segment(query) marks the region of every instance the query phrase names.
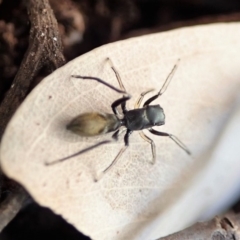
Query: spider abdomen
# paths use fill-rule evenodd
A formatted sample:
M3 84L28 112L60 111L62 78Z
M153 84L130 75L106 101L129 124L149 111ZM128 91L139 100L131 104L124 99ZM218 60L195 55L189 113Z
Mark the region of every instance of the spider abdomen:
M113 114L103 113L93 112L91 113L85 113L80 115L76 117L67 125L67 129L81 136L87 136L87 137L91 136L95 136L103 134L117 130L120 126L120 120Z

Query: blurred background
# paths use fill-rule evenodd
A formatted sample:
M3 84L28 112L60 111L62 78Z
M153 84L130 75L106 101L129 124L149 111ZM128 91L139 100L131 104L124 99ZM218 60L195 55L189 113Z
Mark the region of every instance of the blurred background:
M50 0L50 4L56 17L64 48L63 52L67 62L95 48L108 43L132 37L188 26L218 22L240 21L240 0L213 0L209 1L203 0L77 0L73 1L69 0ZM29 44L29 36L30 24L24 0L0 0L0 102L2 101L6 92L10 87ZM31 200L0 234L0 240L56 239L60 240L64 239L73 240L88 239L63 220L61 217L54 214L48 209L41 207L32 201ZM49 74L49 69L46 67L39 72L36 83ZM232 207L237 213L239 210L239 204L237 203ZM3 197L8 194L9 189L3 188Z

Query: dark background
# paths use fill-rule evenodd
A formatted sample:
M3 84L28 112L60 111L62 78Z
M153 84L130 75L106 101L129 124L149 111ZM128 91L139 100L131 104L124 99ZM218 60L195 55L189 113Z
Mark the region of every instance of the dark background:
M240 17L240 0L179 0L81 0L77 1L65 0L50 0L50 4L54 12L57 19L64 46L64 55L67 61L104 44L126 38L140 35L169 30L175 28L200 24L219 22L239 21ZM11 0L0 0L0 102L2 101L5 93L9 89L27 49L30 26L27 12L23 1ZM48 209L40 207L30 199L26 205L0 234L0 240L21 240L56 239L61 240L90 239L80 234L76 229L64 221L61 217L54 214ZM46 66L39 74L33 86L49 73L49 69ZM9 189L4 189L3 185L3 197L9 193ZM233 208L238 211L238 203Z

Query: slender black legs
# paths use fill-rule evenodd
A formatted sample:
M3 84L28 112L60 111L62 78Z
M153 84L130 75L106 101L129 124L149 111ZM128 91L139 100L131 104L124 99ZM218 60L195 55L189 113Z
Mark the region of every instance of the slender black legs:
M124 153L128 146L126 146L122 147L122 148L112 162L108 167L97 176L97 178L95 178L95 182L99 181L106 173L110 171L117 162L122 155Z
M121 105L123 113L127 112L126 111L126 101L128 101L131 97L130 95L126 95L122 97L123 98L117 99L117 100L113 102L111 106L114 113L115 114L117 115L118 113L117 108L120 104Z
M178 66L178 64L180 60L179 58L177 63L176 63L171 71L168 76L159 92L155 95L147 100L144 104L143 107L144 105L144 107L148 105L153 101L163 94L166 90L176 70Z
M107 60L115 74L119 84L120 88L120 89L117 88L101 79L96 77L86 76L76 75L72 75L72 77L77 78L90 80L94 80L106 86L119 93L123 93L123 97L113 102L111 106L114 113L114 114L118 115L118 113L117 108L120 104L123 112L123 114L127 111L126 106L126 101L128 101L131 97L126 91L126 90L122 82L119 74L115 68L112 62L108 57Z
M154 89L150 89L146 91L141 93L140 97L139 97L134 106L134 109L136 109L140 108L141 103L145 95L150 92L154 91Z
M163 132L157 131L151 128L147 130L149 130L152 134L159 136L163 136L171 138L176 144L184 150L187 154L191 155L191 153L185 145L175 136L171 134Z
M171 71L168 76L160 90L157 94L145 101L143 107L147 106L153 101L163 94L166 90L177 68L179 62L179 58L177 63L176 63ZM188 154L190 154L190 152L187 148L178 138L171 134L160 132L157 131L151 128L151 129L148 130L153 134L160 136L166 136L170 138L178 145ZM143 131L140 131L139 134L144 140L151 144L152 156L152 163L154 164L156 160L156 149L154 141L152 139L145 135ZM150 92L154 90L153 88L142 93L136 102L134 108L136 109L140 108L140 106L145 95Z
M127 131L124 137L124 141L126 147L127 146L129 145L129 137L132 133L134 131L127 129Z
M48 166L50 165L54 165L54 164L62 162L71 158L75 157L91 150L99 146L110 143L111 142L113 141L111 140L107 140L103 141L89 147L75 153L71 155L57 160L51 162L47 162L44 164Z
M113 142L114 139L116 142L118 139L118 137L121 131L120 130L116 130L112 136L113 140L108 140L103 141L93 145L89 147L75 153L69 156L50 162L46 162L45 165L50 166L48 165L53 165L64 161L82 154L94 149L98 147L99 146ZM121 156L128 146L128 139L132 131L127 130L127 132L124 137L125 145L119 152L115 158L109 166L94 180L96 181L100 180L106 172L107 172L114 166L117 161Z
M129 137L132 132L131 130L127 130L126 135L125 133L124 140L125 144L118 153L117 155L108 167L100 173L100 174L95 180L96 182L100 180L106 173L110 171L117 162L122 155L125 151L129 145ZM117 130L113 135L112 137L116 139L117 139L117 138L119 134L119 130Z
M180 147L189 155L191 155L191 153L185 145L175 136L171 134L154 130L155 129L149 128L151 129L148 129L151 133L158 136L169 137L171 139ZM155 144L153 140L147 136L141 131L139 134L144 140L151 144L152 158L152 164L155 164L156 160L156 148Z
M144 140L151 144L152 158L152 164L155 164L156 160L156 147L154 141L143 133L144 132L140 131L139 134Z
M156 160L156 149L155 144L153 140L147 136L145 134L143 131L139 131L139 134L143 140L144 140L151 144L152 156L152 164L154 164ZM150 92L154 90L155 89L151 89L146 91L142 93L141 93L140 97L138 99L135 104L134 109L136 109L140 108L141 103L145 95Z
M115 87L101 79L96 77L85 76L77 75L70 75L74 78L77 78L90 80L94 80L99 82L115 91L119 93L127 94L126 93L126 92Z
M130 99L130 95L128 94L127 93L127 92L122 82L120 75L114 66L113 63L110 58L105 59L107 60L111 68L114 72L119 84L121 90L125 91L126 94L124 94L123 98L122 98L118 100L123 100L118 104L114 109L113 111L116 115L117 110L116 109L117 106L121 104L122 111L125 115L126 110L127 112L126 101ZM113 109L113 106L112 107Z
M110 58L105 59L107 60L110 66L114 72L118 81L120 88L122 91L126 92L126 90L122 82L120 75L114 66L113 63Z

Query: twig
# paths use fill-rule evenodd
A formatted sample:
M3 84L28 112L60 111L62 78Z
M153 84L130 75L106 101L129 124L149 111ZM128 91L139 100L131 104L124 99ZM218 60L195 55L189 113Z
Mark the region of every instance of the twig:
M1 139L7 124L18 107L27 95L30 90L30 86L33 79L41 68L47 65L53 70L63 65L65 61L62 51L63 47L58 29L58 25L52 10L49 4L48 0L27 0L26 3L31 24L28 50L26 52L18 72L14 80L10 89L7 93L0 107L0 139ZM13 182L16 185L14 190L5 201L0 204L0 232L6 224L12 219L21 208L24 201L28 198L28 194L23 190L21 186ZM3 178L0 171L0 201L1 199L1 189L3 188L7 189L7 187L3 186Z
M53 70L61 66L66 62L62 53L62 45L60 35L59 35L57 22L54 16L51 8L47 0L27 0L27 6L31 23L30 35L29 40L29 47L25 55L18 72L12 84L11 88L6 95L0 107L0 138L1 138L5 128L10 119L16 110L28 93L30 85L33 79L41 68L46 65L51 65Z
M163 237L156 240L180 240L178 239L185 240L193 239L196 240L203 240L201 239L210 240L229 240L240 239L240 234L239 230L240 224L240 215L238 214L230 213L232 214L226 214L225 216L221 217L216 217L212 220L210 221L197 223L192 226L181 231L170 235L166 237Z
M1 203L0 208L0 233L1 231L16 215L19 211L25 204L30 197L29 196L22 187L17 187L17 191L16 189L13 193L10 193L8 198L4 201Z

